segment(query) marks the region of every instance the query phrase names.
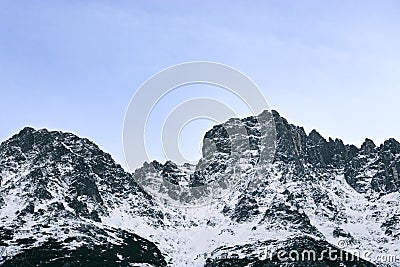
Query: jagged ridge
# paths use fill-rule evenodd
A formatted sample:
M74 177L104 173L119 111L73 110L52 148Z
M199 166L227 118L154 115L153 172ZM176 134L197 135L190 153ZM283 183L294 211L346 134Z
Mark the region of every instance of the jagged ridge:
M27 128L0 145L0 240L12 257L8 264L34 252L44 263L56 258L63 262L69 256L75 264L81 256L79 249L95 251L114 246L109 254L91 254L101 261L115 261L117 253L121 265L136 262L145 262L155 265L189 266L209 264L220 266L232 263L230 257L241 264L257 263L261 260L254 256L273 240L290 248L288 240L303 240L306 247L308 238L327 248L341 239L347 240L350 249L369 249L375 253L395 253L399 243L399 183L398 179L400 146L393 138L378 147L368 138L360 148L345 144L339 139L325 139L315 130L308 134L301 128L290 124L273 110L271 114L276 126L276 153L270 167L257 165L261 149L260 139L265 134L254 116L240 120L248 132L249 146L246 168L233 192L209 207L201 207L193 211L163 206L157 203L139 187L133 178L93 143L72 134ZM226 173L231 164L229 128L238 124L238 119L213 127L205 136L205 144L212 142L217 148L217 153L205 146L200 164L208 164L208 168L199 173L197 166L179 166L171 162L163 164L154 161L135 171L134 176L159 176L175 184L195 185L204 183ZM254 188L248 187L248 182L255 174L259 176L261 184ZM218 260L221 252L228 248L229 252L223 262ZM134 252L121 253L126 249L137 246ZM46 247L52 251L44 258ZM353 230L353 224L363 230ZM204 238L204 244L194 238ZM254 253L249 254L249 246Z

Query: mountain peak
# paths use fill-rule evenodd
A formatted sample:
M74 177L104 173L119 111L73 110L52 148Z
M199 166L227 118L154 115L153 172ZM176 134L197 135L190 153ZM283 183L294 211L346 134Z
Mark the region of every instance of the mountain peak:
M36 131L33 127L27 126L23 128L17 135L22 135L31 134Z
M316 132L318 131L314 129L309 133L308 137L312 140L316 142L324 141L326 142L325 138L318 132Z
M376 147L376 146L372 139L366 138L362 145L361 146L361 151L365 154L370 154Z
M389 138L388 140L384 141L383 145L381 145L382 149L384 150L388 150L392 152L393 154L397 154L400 153L400 143L396 140L393 138Z
M113 263L117 252L122 258L136 262L120 250L132 251L136 255L143 255L162 266L166 264L155 244L174 266L202 266L193 263L216 257L213 251L227 250L226 244L233 244L224 257L243 255L248 263L253 261L251 249L254 253L268 248L270 243L278 246L274 237L281 236L285 248L290 248L291 235L303 239L305 248L316 243L303 238L309 235L324 241L320 245L321 250L338 242L338 237L347 238L353 249L388 247L390 253L398 246L399 226L398 219L392 215L398 212L393 192L398 192L400 187L399 176L400 143L393 139L386 140L380 147L376 147L372 140L366 139L360 149L352 145L346 145L339 139L325 138L314 129L307 135L303 128L290 124L276 110L265 111L260 115L239 120L248 132L240 138L248 138L249 142L239 163L245 168L233 190L218 200L218 204L190 209L163 206L155 202L156 196L145 193L136 182L138 178L150 185L154 190L179 199L185 199L187 195L178 194L177 185L186 187L216 181L220 187L226 186L224 178L231 178L236 162L230 152L231 139L225 127L238 127L237 118L212 128L205 137L215 144L217 151L204 149L202 158L205 168L185 164L178 165L170 161L145 163L132 175L127 173L94 143L85 138L80 138L74 134L27 127L0 145L0 239L6 247L18 248L16 259L24 257L37 249L46 251L57 243L55 251L71 256L71 250L86 253L92 251L84 246L98 247L99 251L112 251ZM271 118L271 113L277 127L273 137L276 152L272 162L264 165L259 160L263 137L267 136L261 123L271 123L262 118ZM353 231L354 222L366 229L373 227L373 231L363 235ZM254 176L259 178L257 186L248 186ZM173 186L160 185L160 181L169 181ZM48 254L50 258L66 259ZM11 261L9 266L21 266ZM137 231L138 236L132 236L132 231ZM93 255L98 261L104 258Z

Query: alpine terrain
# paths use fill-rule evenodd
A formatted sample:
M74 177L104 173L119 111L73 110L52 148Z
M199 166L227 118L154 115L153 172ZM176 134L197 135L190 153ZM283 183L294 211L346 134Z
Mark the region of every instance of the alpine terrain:
M203 157L196 166L185 164L181 166L169 161L164 163L148 162L132 173L127 172L93 142L70 133L25 128L0 145L0 266L257 266L400 266L400 143L391 138L378 146L369 138L359 147L345 144L339 139L326 139L314 130L307 134L303 128L290 124L275 111L264 111L274 120L276 140L273 144L262 144L262 138L271 134L255 117L232 119L209 130L204 137ZM177 185L193 186L206 184L219 179L228 183L233 176L239 176L231 191L208 204L191 207L167 205L142 189L136 181L147 181L154 189L179 201L183 196L156 181L165 181ZM234 158L230 133L239 123L245 126L248 145L240 158L241 173L234 172ZM264 145L275 146L271 161L264 164L259 157ZM256 177L257 185L251 184Z

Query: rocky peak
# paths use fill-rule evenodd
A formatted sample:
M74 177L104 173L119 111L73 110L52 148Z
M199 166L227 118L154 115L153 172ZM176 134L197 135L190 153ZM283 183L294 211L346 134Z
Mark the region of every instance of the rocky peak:
M368 249L382 245L396 247L399 230L395 198L388 193L399 191L399 143L391 138L378 148L367 139L361 148L344 144L341 139L324 138L315 130L307 134L303 128L291 124L276 111L264 111L261 115L240 119L232 119L211 129L205 135L202 159L196 167L186 164L180 166L170 161L146 163L134 173L135 179L158 178L151 180L156 192L164 191L172 197L181 197L168 187L159 186L165 179L174 185L193 185L205 183L220 176L231 178L233 165L238 163L234 153L242 155L240 163L245 171L240 174L240 181L233 190L210 206L193 209L180 209L160 205L142 190L132 177L91 141L66 133L26 128L0 145L0 241L3 245L22 248L21 258L29 256L29 247L40 253L52 252L51 256L41 258L50 263L56 258L63 262L68 258L94 257L104 262L104 258L112 259L114 264L119 260L124 264L135 262L147 262L157 266L166 265L163 255L171 256L170 266L201 266L192 263L207 257L206 252L222 250L229 244L233 244L232 264L247 265L258 262L250 257L251 251L257 252L271 246L287 248L298 247L298 242L289 242L295 237L305 249L316 245L321 251L337 242L339 236L357 244L366 243ZM276 146L276 155L267 167L260 164L261 148L265 146ZM276 125L276 131L267 132L270 121L257 120L261 117L271 117ZM229 136L233 133L243 143L243 147L237 147ZM382 197L382 202L368 202L373 192ZM353 232L355 222L366 231L361 237L359 231ZM254 176L260 179L256 187L247 186ZM260 142L265 136L277 142L264 144ZM7 266L20 266L18 257ZM141 234L159 246L161 251L152 243L140 238ZM109 250L113 253L98 257ZM138 236L132 235L131 231L138 231ZM75 251L76 244L83 245ZM386 213L380 212L387 206Z
M391 138L387 140L380 146L380 150L383 152L384 151L390 152L395 155L396 154L400 154L400 143L396 140L393 138Z
M311 143L315 144L316 145L322 145L326 144L327 141L314 129L313 129L308 136L309 139Z
M376 146L374 142L370 139L366 138L362 145L361 146L361 151L362 153L367 155L371 153L375 150Z
M140 205L147 205L151 207L148 196L136 183L130 174L126 173L119 164L115 163L109 154L102 151L97 145L85 138L80 138L73 134L56 131L49 131L45 129L37 130L27 127L0 145L0 180L1 184L0 195L4 199L18 188L22 191L17 193L21 200L21 211L26 206L30 207L43 206L52 209L57 206L60 213L71 209L75 212L71 216L90 218L99 221L101 215L106 215L116 203L115 196L132 195L143 200ZM50 206L55 202L64 204L56 206ZM37 212L36 207L32 211ZM149 212L153 211L149 207Z
M367 192L366 188L385 193L396 191L398 182L392 170L396 169L395 173L399 173L398 166L400 151L400 144L394 139L389 139L377 148L372 140L367 138L360 149L353 145L344 144L342 140L330 138L326 139L314 129L307 135L303 128L291 124L276 111L272 110L270 113L274 121L276 132L276 146L274 162L280 162L293 166L296 170L297 175L302 176L306 167L317 168L329 171L342 169L349 184L360 192ZM217 153L208 147L203 147L203 157L199 163L210 168L203 168L193 176L196 181L206 182L211 175L219 175L229 170L232 159L230 154L231 148L230 128L237 127L238 123L228 122L214 127L206 133L205 140L215 146ZM254 166L259 160L262 134L260 130L263 126L258 122L257 117L252 116L239 121L245 126L248 133L248 138L252 152L248 158L248 162ZM373 182L361 182L365 177L372 178ZM379 154L378 161L368 161L375 157ZM361 173L368 173L373 176L362 176ZM371 184L379 184L379 186L371 186ZM366 167L372 171L366 171ZM381 178L385 180L377 182ZM384 172L384 176L380 175ZM382 178L373 177L378 176Z

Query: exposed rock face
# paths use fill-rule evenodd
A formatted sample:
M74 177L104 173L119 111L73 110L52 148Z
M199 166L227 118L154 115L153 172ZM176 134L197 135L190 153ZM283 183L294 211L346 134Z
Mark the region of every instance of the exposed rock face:
M346 252L337 247L333 246L325 241L316 240L309 237L301 238L290 238L283 242L272 240L263 243L249 244L226 249L216 252L223 256L212 260L208 260L206 266L258 266L262 267L277 266L298 266L302 267L333 266L366 267L371 267L375 265L363 259ZM266 247L275 247L274 251L265 251L265 253L261 258L257 253L253 256L251 254L255 252L254 248L261 246ZM237 254L231 254L231 250L245 250L249 256L245 258L239 258ZM282 264L282 259L286 259L286 264ZM284 247L284 251L279 249Z
M101 224L101 217L106 217L124 202L129 203L129 210L138 216L149 217L156 224L161 224L163 214L153 208L154 204L151 199L121 167L112 160L111 156L103 152L89 140L80 138L72 134L42 130L37 131L31 128L26 128L0 145L0 194L1 198L0 227L0 235L1 245L9 247L9 253L16 252L17 256L6 262L4 266L55 266L55 264L81 262L84 267L86 262L105 262L103 266L115 266L115 262L125 263L132 262L148 262L158 265L167 264L160 252L154 244L125 230L110 228ZM118 253L121 259L116 258ZM104 253L106 247L110 248Z
M295 126L290 124L275 111L272 112L276 127L277 141L275 161L295 166L299 176L304 172L304 168L309 165L316 169L325 169L327 170L343 168L346 180L353 187L359 192L365 192L369 190L385 194L398 191L400 187L400 182L399 175L400 171L399 166L400 143L393 139L386 140L381 146L376 147L372 140L366 139L360 149L353 145L345 145L341 139L325 139L314 129L307 135L302 127ZM223 125L219 125L215 127L206 134L205 138L210 139L215 143L220 153L227 155L215 158L215 162L210 163L211 166L218 165L220 169L212 168L213 173L225 170L229 160L230 144L229 142L230 138L225 128L234 127L227 123ZM250 117L242 120L249 133L250 148L260 152L260 142L262 133L258 130L259 126L254 123L254 117ZM256 152L250 160L253 165L256 163L259 155ZM205 158L211 158L207 154Z
M393 192L398 192L400 188L400 179L398 175L400 171L399 159L400 145L395 139L390 139L386 141L378 147L375 147L374 143L370 140L366 139L357 155L351 159L346 166L345 172L348 183L354 187L357 191L362 193L370 191L379 192L381 195Z
M134 234L122 230L107 232L101 229L89 226L82 229L82 233L90 231L96 235L89 235L83 238L77 237L70 237L63 240L58 240L54 238L50 238L38 246L29 249L25 249L20 253L5 262L2 266L6 267L23 266L110 266L130 266L134 263L146 263L155 266L165 266L166 263L161 253L154 244ZM110 235L118 238L119 243L114 243L107 240L106 236ZM75 249L68 248L75 243L81 243L81 246ZM34 241L30 239L25 239L19 244L27 244ZM100 238L96 238L97 235L105 235Z
M64 266L89 266L89 258L99 266L129 266L134 263L146 263L152 266L266 266L372 266L379 263L374 256L382 254L399 255L400 241L400 178L400 144L391 138L378 147L368 138L360 148L345 144L339 139L326 139L314 130L307 134L303 128L290 124L276 112L260 114L272 117L276 127L273 132L255 117L230 120L214 127L205 135L202 159L197 166L185 165L179 166L170 161L163 164L155 161L145 164L131 175L125 171L93 143L72 134L27 128L0 145L0 247L6 247L7 257L3 256L4 266L25 266L24 259L31 257L31 266ZM217 200L209 206L185 209L163 205L141 189L135 181L155 177L152 181L166 181L176 186L198 186L220 179L228 182L238 163L241 167L240 178L233 191ZM318 254L327 249L336 249L350 252L357 250L372 252L370 258L354 260L322 258L318 261L283 261L277 258L278 250L311 250ZM178 199L183 197L175 191L156 183L153 188ZM275 152L269 163L259 159L265 146ZM243 142L239 144L232 141L232 133ZM339 241L345 241L346 247L337 247ZM265 258L265 251L270 251L271 258ZM261 143L266 138L277 142ZM392 261L388 266L400 266ZM245 132L237 131L240 126Z

